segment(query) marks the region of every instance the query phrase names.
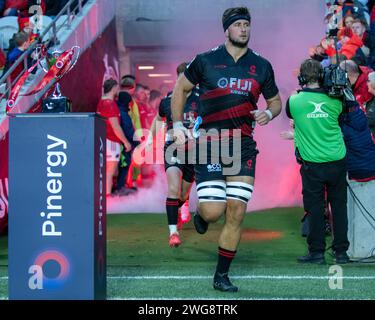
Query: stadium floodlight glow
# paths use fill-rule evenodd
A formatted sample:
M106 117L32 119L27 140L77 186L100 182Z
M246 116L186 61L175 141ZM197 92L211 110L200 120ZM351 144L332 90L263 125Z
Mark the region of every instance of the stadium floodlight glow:
M153 70L156 68L153 66L138 66L138 70Z
M163 77L171 77L172 75L173 74L168 74L170 73L166 74L159 73L151 74L152 73L148 74L148 77L152 78Z

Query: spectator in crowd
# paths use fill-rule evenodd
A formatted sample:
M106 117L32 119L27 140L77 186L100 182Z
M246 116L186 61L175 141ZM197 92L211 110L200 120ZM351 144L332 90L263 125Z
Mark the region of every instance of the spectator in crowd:
M39 35L34 33L33 32L34 28L34 24L33 23L28 17L22 18L23 17L18 17L19 32L22 32L28 35L30 43L30 45L36 40L38 39ZM11 39L10 38L9 43L8 52L10 52L16 47L15 38L15 37L17 33L15 33Z
M141 125L143 129L147 129L147 122L148 102L148 98L147 89L144 85L140 84L136 85L135 95L135 99L139 109L140 119Z
M144 104L148 105L150 97L151 90L150 89L148 86L143 86L146 98L144 99L146 100L141 102L146 103Z
M135 91L135 98L137 102L138 108L139 106L139 111L141 123L143 129L149 129L148 117L149 105L148 106L149 98L149 91L150 89L148 87L141 84L137 84ZM153 118L151 121L152 122Z
M373 138L375 142L375 72L372 72L368 74L368 82L367 82L369 94L370 92L373 96L372 99L367 102L366 101L365 107L366 115L368 122L369 127L370 127L373 137Z
M346 27L342 28L338 34L338 38L340 42L341 47L339 51L339 55L344 55L346 60L350 59L354 61L359 65L367 66L367 59L362 50L363 44L362 40L358 36L358 35L353 32L351 28ZM333 50L331 60L335 55L335 50Z
M368 74L373 71L369 67L359 66L352 60L347 60L340 63L340 68L347 71L349 81L352 87L353 93L357 101L361 107L368 101L374 97L368 90L367 82L368 78Z
M333 7L342 19L345 20L345 17L349 15L354 15L364 20L369 21L369 17L368 10L367 5L366 7L367 0L336 0ZM342 20L343 24L344 26L344 20L343 22Z
M328 56L325 51L325 50L321 44L315 46L313 46L309 48L309 54L310 58L311 58L320 62L321 62L329 57Z
M336 4L342 12L342 17L345 18L347 14L348 15L351 14L355 12L354 5L354 4L353 0L337 0L336 3Z
M366 30L367 25L365 21L360 19L355 19L352 24L352 31L362 40L363 44L361 48L362 51L364 55L367 59L367 63L371 68L375 68L375 36L371 32Z
M132 98L130 104L130 110L129 114L132 119L135 130L139 130L142 129L140 118L139 108L137 103L135 99L134 99L136 87L136 81L134 76L130 75L125 75L124 77L123 75L121 82L121 86L122 92L120 92L119 97L120 101L121 100L123 96L126 100L126 95L123 94L123 92L127 92L131 97Z
M132 75L124 75L121 80L121 91L119 94L119 101L125 104L128 99L130 94L131 100L129 106L129 110L128 114L132 120L133 126L139 139L141 139L142 135L141 133L142 129L139 108L137 103L135 99L134 99L136 87L136 78ZM127 182L128 186L135 189L136 182L140 177L140 170L139 166L132 161L131 165L129 169L130 175L128 175Z
M347 151L346 160L349 179L355 180L360 182L369 181L375 179L375 144L370 130L368 121L365 114L356 101L346 103L346 109L342 115L341 126ZM374 121L374 109L372 106L372 121Z
M150 93L150 95L147 112L146 117L146 128L149 129L150 129L153 121L158 111L158 110L162 97L160 92L156 90L152 90Z
M336 52L335 49L334 39L332 37L328 36L327 36L320 40L320 46L323 48L325 56L330 57L334 56L335 52ZM337 49L340 50L341 48L341 42L337 42Z
M132 102L135 91L136 84L135 77L131 75L126 75L122 77L121 81L120 90L119 94L118 99L121 103L126 103L130 104Z
M338 0L334 1L327 1L327 8L324 21L327 23L327 28L328 30L336 28L340 29L346 26L346 17L351 16L361 17L361 18L365 19L365 13L361 4L355 3L351 0Z
M137 84L136 88L135 97L137 100L139 102L145 105L148 105L151 91L149 87L141 84Z
M354 14L358 17L365 20L367 25L369 26L370 24L370 11L368 5L368 0L354 0Z
M121 84L119 96L117 103L120 111L121 121L121 126L123 130L126 137L132 146L132 150L128 152L122 150L118 167L118 175L114 194L122 196L130 194L134 192L134 190L130 188L127 188L126 183L131 165L132 156L134 149L140 142L134 139L135 129L132 119L129 114L130 110L130 106L132 102L132 96L135 90L134 81L135 79L132 77L127 78L123 77Z
M11 51L8 54L6 64L4 71L4 73L8 70L29 47L30 45L29 35L23 32L20 32L16 34L14 38L16 47ZM18 77L18 76L23 70L25 66L21 62L12 73L11 76L11 81L12 81ZM28 66L25 67L30 67L31 65L31 61L28 61Z
M112 190L113 179L117 169L118 163L120 159L121 148L121 144L123 144L126 152L130 152L132 146L126 137L120 125L120 111L115 101L114 101L118 94L119 89L117 81L113 79L109 79L104 82L103 89L104 94L101 99L97 107L97 113L105 118L106 118L107 145L106 164L107 162L106 179L106 192L107 196L111 194Z
M353 22L355 18L356 17L352 14L348 14L344 17L343 22L343 28L351 28Z
M126 94L123 96L129 97L130 95L131 99L133 97L135 93L136 83L136 78L132 75L126 75L121 78L121 83L119 97L119 99L124 92Z

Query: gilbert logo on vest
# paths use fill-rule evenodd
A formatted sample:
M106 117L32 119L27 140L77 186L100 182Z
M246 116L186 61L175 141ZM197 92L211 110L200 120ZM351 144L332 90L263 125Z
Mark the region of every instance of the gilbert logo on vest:
M329 117L329 114L325 112L321 109L324 104L325 104L324 102L320 103L314 103L316 102L308 101L313 105L314 105L315 110L307 115L307 118L325 118Z

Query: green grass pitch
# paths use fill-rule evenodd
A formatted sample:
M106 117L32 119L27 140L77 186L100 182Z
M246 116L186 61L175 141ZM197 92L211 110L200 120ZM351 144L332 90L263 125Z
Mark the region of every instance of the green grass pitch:
M239 293L223 293L215 291L212 287L212 277L216 266L217 254L217 240L224 220L209 226L208 232L204 235L197 234L191 221L181 232L183 244L178 248L168 248L168 228L165 214L142 214L108 215L107 228L107 299L190 299L231 299L375 299L375 264L363 263L354 263L342 266L343 276L341 289L331 289L329 285L333 272L329 270L334 262L328 250L326 254L327 266L301 265L296 262L297 257L306 253L306 240L300 236L300 220L304 210L300 208L281 208L258 212L248 213L244 221L242 238L237 255L232 264L230 275L233 283L239 287ZM0 299L8 299L7 256L7 238L3 236L0 240ZM327 248L331 243L331 238L327 236Z

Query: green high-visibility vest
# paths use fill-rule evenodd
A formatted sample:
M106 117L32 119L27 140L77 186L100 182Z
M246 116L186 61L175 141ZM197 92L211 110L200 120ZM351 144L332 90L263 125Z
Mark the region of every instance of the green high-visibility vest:
M290 111L295 123L295 145L298 149L302 159L306 161L319 163L335 161L343 159L346 154L346 149L342 132L339 125L339 116L342 111L342 101L328 96L327 94L319 92L310 92L302 91L297 94L290 97L289 102Z

